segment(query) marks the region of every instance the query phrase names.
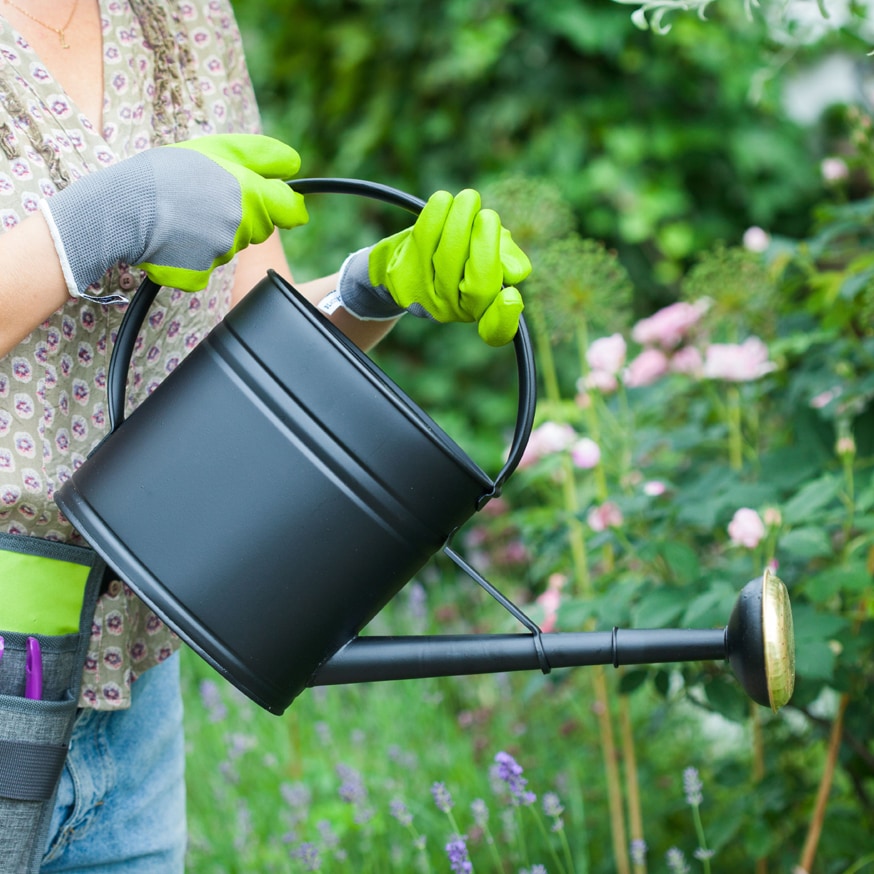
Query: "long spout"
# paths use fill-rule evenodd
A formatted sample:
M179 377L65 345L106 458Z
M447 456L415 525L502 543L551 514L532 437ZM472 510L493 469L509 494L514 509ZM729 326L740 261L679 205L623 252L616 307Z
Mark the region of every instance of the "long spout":
M741 685L754 701L775 710L789 702L794 686L794 642L791 611L784 584L768 573L748 583L741 592L728 625L720 629L653 629L598 632L380 637L355 637L319 668L308 685L317 686L528 670L541 670L598 665L631 665L716 660L728 660Z
M358 637L347 644L319 669L310 684L314 686L425 678L430 677L603 665L624 665L703 660L724 660L727 656L725 629L701 630L615 630L607 632L551 633L537 637L531 634L457 635L434 636Z

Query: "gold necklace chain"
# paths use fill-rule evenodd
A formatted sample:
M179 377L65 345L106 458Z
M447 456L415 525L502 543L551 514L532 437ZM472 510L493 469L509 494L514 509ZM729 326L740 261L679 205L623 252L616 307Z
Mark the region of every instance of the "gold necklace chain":
M69 50L70 46L66 39L65 33L71 23L77 9L79 0L75 0L68 18L64 25L59 28L53 26L41 20L25 9L19 6L11 0L4 0L5 4L11 6L16 10L37 24L57 34L62 48Z

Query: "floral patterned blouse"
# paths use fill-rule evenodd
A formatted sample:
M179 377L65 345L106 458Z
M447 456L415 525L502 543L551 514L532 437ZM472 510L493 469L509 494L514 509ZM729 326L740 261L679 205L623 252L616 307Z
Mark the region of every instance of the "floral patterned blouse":
M99 0L102 22L105 82L103 128L98 131L56 82L27 42L0 17L0 220L4 232L38 209L39 199L100 168L154 146L214 133L260 131L258 112L244 60L240 35L228 0ZM109 354L126 305L72 299L0 361L0 531L80 544L83 540L52 502L55 491L85 459L107 431L106 382ZM93 626L92 643L84 674L80 705L103 709L129 707L131 681L178 649L180 640L121 582L115 581L100 599ZM130 373L128 410L150 393L227 311L234 274L233 263L216 270L207 289L194 295L162 289L137 342ZM140 272L120 262L90 292L94 297L131 296L141 281Z

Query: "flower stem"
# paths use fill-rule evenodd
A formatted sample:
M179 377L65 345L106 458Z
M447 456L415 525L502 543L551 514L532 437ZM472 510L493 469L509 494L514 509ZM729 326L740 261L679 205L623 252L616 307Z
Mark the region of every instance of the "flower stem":
M496 844L493 836L487 826L483 826L483 831L485 839L489 847L493 862L494 862L496 870L500 874L504 871L503 863L498 853Z
M542 818L537 811L531 808L533 816L544 839L544 841L555 863L560 874L568 874L552 844L550 834L545 825Z
M799 863L800 871L809 872L813 865L824 820L828 799L831 789L842 738L845 712L849 702L849 695L845 693L841 696L830 734L826 759L818 790L813 813L803 847Z
M592 673L595 703L598 716L600 744L604 763L608 793L608 802L615 861L618 874L630 874L627 855L628 849L621 793L621 784L616 747L611 721L606 682L602 666L595 666ZM563 461L563 497L565 510L568 514L569 540L575 581L582 596L589 597L593 595L584 530L579 517L580 508L575 486L575 472L570 455L565 455ZM543 381L547 399L558 404L561 398L557 373L548 333L542 326L542 320L534 318Z
M742 437L740 392L737 386L729 386L727 390L728 404L729 448L729 457L731 469L738 471L743 467L743 446Z
M611 720L605 673L602 666L594 666L593 671L593 683L595 691L595 701L600 732L603 759L605 770L608 793L608 805L616 869L619 874L630 874L628 858L628 843L624 819L621 790L621 780L618 763L618 757Z
M701 861L706 874L710 874L711 871L709 857L706 853L708 849L705 836L698 803L692 806L694 823L700 849L706 852Z
M630 837L632 841L643 841L643 821L633 729L628 696L619 694L619 708L623 753L623 758L625 763L627 799ZM647 868L645 861L634 861L634 874L646 874Z

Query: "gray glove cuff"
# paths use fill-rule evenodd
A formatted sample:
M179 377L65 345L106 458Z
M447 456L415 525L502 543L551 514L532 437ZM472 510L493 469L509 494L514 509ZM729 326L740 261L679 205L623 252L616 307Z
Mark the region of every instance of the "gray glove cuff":
M98 281L117 260L135 265L141 259L151 227L154 223L156 202L154 177L148 162L125 161L113 166L114 173L98 172L87 175L66 188L40 202L40 209L47 221L71 296L87 298L86 289ZM130 206L121 217L113 206L121 198Z
M79 296L118 261L133 265L147 264L193 271L209 271L217 257L227 260L242 220L241 185L232 173L194 149L163 147L148 150L81 179L40 203L42 212L50 218L49 225L71 295Z
M367 247L349 255L341 267L338 278L337 289L342 305L358 319L379 321L395 319L406 311L393 300L387 288L381 285L374 287L369 281L369 257L372 247Z

